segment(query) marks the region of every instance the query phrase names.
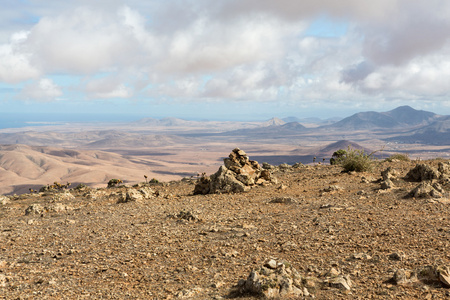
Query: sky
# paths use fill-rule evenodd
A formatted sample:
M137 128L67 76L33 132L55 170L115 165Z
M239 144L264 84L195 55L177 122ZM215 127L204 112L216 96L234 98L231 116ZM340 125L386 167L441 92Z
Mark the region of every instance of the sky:
M260 120L275 117L345 117L360 111L385 111L404 105L441 114L450 114L450 0L379 0L375 1L353 0L154 0L150 1L86 0L0 0L0 110L1 114L48 115L103 115L118 119L148 117L176 117L188 119L233 120Z

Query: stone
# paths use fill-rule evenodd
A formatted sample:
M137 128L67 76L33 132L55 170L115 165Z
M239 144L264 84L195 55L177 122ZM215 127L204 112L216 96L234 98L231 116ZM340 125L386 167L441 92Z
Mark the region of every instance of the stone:
M405 254L402 252L395 252L389 255L389 260L401 261L405 258Z
M239 280L237 287L238 294L250 294L268 299L283 299L295 297L300 297L304 296L304 287L302 283L302 278L297 271L292 267L283 263L280 263L273 259L269 259L263 266L256 270L251 271L246 280Z
M396 270L392 279L392 280L395 284L400 285L412 283L418 281L416 273L410 270L400 269L398 270Z
M441 176L440 175L439 171L432 167L428 165L424 164L418 164L412 169L407 173L406 178L416 181L421 181L437 179Z
M298 202L298 200L294 198L290 197L275 197L270 199L269 203L289 204L299 203Z
M397 171L395 171L392 167L388 167L387 169L381 172L381 177L382 175L383 180L391 180L396 178L397 176Z
M411 190L409 194L411 197L420 198L425 198L429 197L436 198L440 198L443 196L442 194L444 191L438 182L431 184L428 182L422 182L416 187L412 190Z
M136 202L140 202L144 200L144 199L148 199L152 197L153 195L153 190L147 187L143 187L138 190L131 188L127 189L126 192L121 194L119 198L118 203Z
M67 201L75 199L75 196L73 195L68 191L63 191L65 192L59 193L54 195L52 199L54 201Z
M9 203L10 203L10 199L8 197L1 195L0 196L0 205L5 205Z
M338 276L330 278L331 279L326 280L326 284L327 282L329 286L333 288L337 288L343 290L347 290L347 291L351 290L352 284L353 284L349 277L349 276L338 275Z
M392 189L394 186L394 184L391 179L388 178L381 182L381 189L385 190Z
M6 287L7 285L7 281L8 281L6 276L4 274L0 273L0 287Z
M38 204L31 204L25 211L25 215L36 214L43 214L45 212L45 208L42 205Z
M195 221L199 220L197 215L194 214L189 211L181 211L176 217L179 219L190 221Z
M61 203L55 203L51 205L50 206L45 208L48 211L55 212L57 213L64 212L72 210L72 207L65 205Z
M205 175L198 180L194 188L194 194L204 194L202 195L218 193L239 193L248 191L257 184L262 185L275 182L275 181L269 169L262 169L258 163L249 159L245 151L236 148L230 153L229 157L224 159L224 165L220 167L218 171L209 177Z

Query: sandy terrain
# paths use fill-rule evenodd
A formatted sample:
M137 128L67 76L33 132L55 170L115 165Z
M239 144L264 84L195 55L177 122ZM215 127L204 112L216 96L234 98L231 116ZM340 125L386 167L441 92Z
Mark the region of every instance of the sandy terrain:
M418 280L402 283L391 280L398 270L420 270L428 265L450 266L449 185L443 181L444 198L413 198L406 196L418 183L405 180L404 176L417 162L380 162L372 173L341 173L341 167L319 165L274 172L279 181L276 185L254 187L248 194L193 195L193 182L178 182L150 185L151 195L135 202L117 203L128 187L25 195L9 198L0 208L0 236L1 240L0 263L0 294L2 298L63 299L97 298L112 299L220 299L236 297L233 287L270 258L288 263L301 274L309 294L319 299L443 299L450 296L449 290L438 281L427 282ZM397 172L392 190L380 190L380 172L390 166ZM348 275L353 284L349 290L324 284L333 273ZM276 198L291 199L283 203L271 203ZM26 208L38 203L42 210L35 206L26 215ZM244 299L254 299L259 297L247 294ZM438 161L426 161L436 168Z

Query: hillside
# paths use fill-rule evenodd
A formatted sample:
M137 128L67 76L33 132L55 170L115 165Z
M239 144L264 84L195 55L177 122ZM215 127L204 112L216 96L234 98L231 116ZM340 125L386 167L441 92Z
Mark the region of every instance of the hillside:
M362 130L385 129L390 129L398 127L409 127L426 126L437 120L440 116L437 115L431 112L427 112L422 110L416 110L408 106L402 106L387 112L363 112L357 113L331 125L325 126L327 128L338 130Z
M155 163L150 167L152 160L144 160L138 161L110 152L82 150L75 150L46 147L19 145L2 145L0 149L0 194L25 193L31 188L37 190L43 186L56 181L63 184L69 182L74 186L78 183L85 183L91 186L105 186L110 179L115 178L125 179L130 182L140 182L145 174L151 178L156 177L162 180L168 180L179 178L181 174L160 174L157 170L169 169L163 165L155 169Z
M0 258L0 289L2 297L9 299L36 297L42 299L76 299L83 297L94 299L262 299L256 292L290 293L281 299L445 299L450 296L448 269L450 265L449 185L443 181L435 181L440 190L431 196L409 195L414 188L427 182L414 182L404 178L417 162L379 163L373 173L342 173L340 167L322 165L273 169L271 174L277 178L278 184L256 186L246 193L193 195L194 185L193 181L179 181L162 184L142 184L132 187L72 190L0 198L0 231L2 235L2 254ZM389 167L393 188L381 190L381 172ZM448 161L422 161L437 170L439 162L448 169ZM72 157L80 154L69 152L58 155Z

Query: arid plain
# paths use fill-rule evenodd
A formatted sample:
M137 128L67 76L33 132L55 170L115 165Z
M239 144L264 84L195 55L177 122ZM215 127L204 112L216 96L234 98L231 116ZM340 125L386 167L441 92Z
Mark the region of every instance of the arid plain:
M276 165L283 163L293 164L297 162L308 164L315 162L328 163L333 152L349 145L363 148L369 153L375 150L378 157L386 157L394 153L406 153L412 158L425 159L450 156L450 147L448 125L450 121L448 117L404 107L384 113L366 112L354 115L334 123L306 120L281 120L276 118L262 122L187 121L175 118L155 119L150 118L128 123L75 123L0 130L0 194L24 193L55 182L77 184L82 183L94 187L104 187L110 179L117 178L131 184L143 181L145 176L162 181L176 180L185 177L196 177L202 173L210 174L216 171L230 151L236 147L243 149L255 160Z

